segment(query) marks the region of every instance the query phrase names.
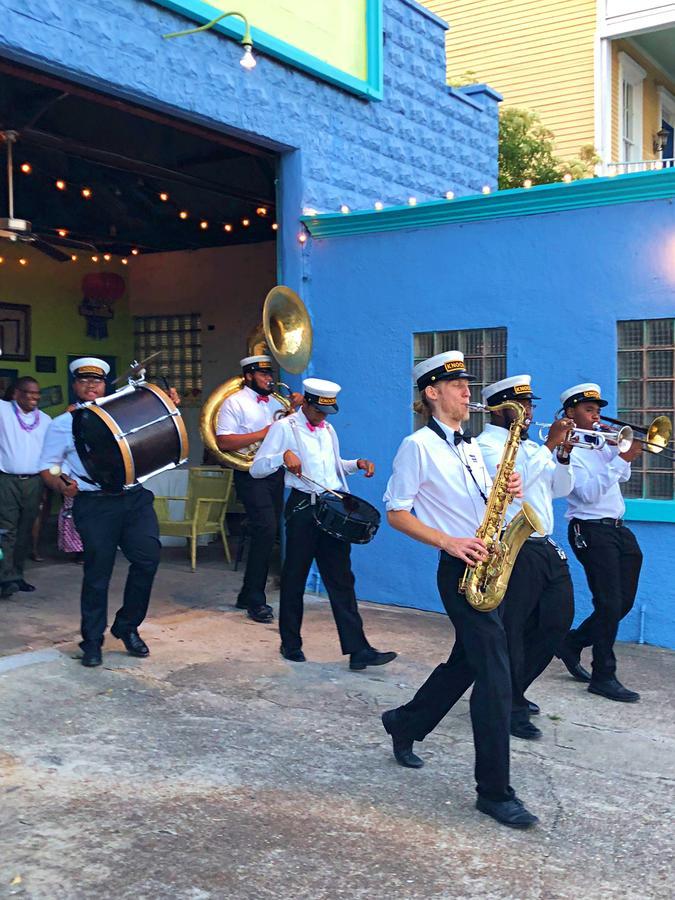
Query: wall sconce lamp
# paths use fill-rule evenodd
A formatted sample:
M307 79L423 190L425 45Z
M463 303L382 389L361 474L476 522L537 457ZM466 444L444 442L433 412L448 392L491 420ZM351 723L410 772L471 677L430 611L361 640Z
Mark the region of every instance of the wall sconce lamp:
M665 128L661 128L656 134L654 138L653 145L653 149L655 153L662 153L666 146L669 137L669 133Z
M222 14L202 26L182 31L163 35L164 40L192 34L208 30L225 18L229 16L235 16L239 18L244 22L245 30L241 43L244 48L244 54L240 61L241 66L248 70L255 68L257 62L252 53L252 49L253 43L249 24L245 15L237 11L229 11Z

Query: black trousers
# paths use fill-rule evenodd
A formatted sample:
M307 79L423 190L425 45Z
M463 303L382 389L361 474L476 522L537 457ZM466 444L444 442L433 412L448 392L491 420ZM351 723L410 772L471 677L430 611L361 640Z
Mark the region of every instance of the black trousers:
M343 654L351 654L370 647L365 636L354 589L355 580L351 569L350 545L327 534L316 525L308 494L293 489L286 504L286 552L281 579L279 626L282 645L289 650L300 649L302 645L301 630L303 614L303 597L307 578L313 559L317 562L318 569L327 591Z
M140 486L119 495L82 491L75 496L72 518L82 539L84 554L84 568L81 598L81 616L82 648L102 645L106 627L108 590L118 546L130 563L122 606L115 615L115 629L125 633L135 631L146 617L152 585L160 557L159 527L153 505L153 494Z
M447 662L438 665L410 702L399 708L402 726L410 738L421 741L433 730L473 683L470 708L475 750L475 774L478 794L496 801L510 800L515 794L509 784L511 681L506 634L498 610L479 612L469 605L463 595L458 593L458 583L465 569L464 562L442 553L436 580L442 601L456 632L455 643Z
M616 658L613 650L619 623L633 607L638 585L643 556L635 536L627 527L588 521L571 519L568 530L568 539L575 555L583 567L592 596L593 612L578 628L569 632L566 642L572 651L579 652L590 645L593 649L593 677L601 680L616 675ZM586 548L578 548L575 544L574 525L579 527L580 536L586 544Z
M574 594L567 561L562 559L554 546L545 539L527 540L518 554L500 610L507 638L510 662L512 690L512 718L514 722L528 721L529 714L524 694L528 687L546 668L555 654L560 649L572 623L574 612Z
M250 536L250 542L243 584L239 594L239 602L253 609L267 603L265 590L271 556L277 534L283 506L284 482L284 468L263 479L254 479L248 472L234 471L234 482L237 495L246 511Z
M31 548L31 529L38 513L44 487L41 477L37 474L26 478L0 472L0 528L6 532L0 539L0 545L4 557L0 563L0 582L1 586L23 579L25 560Z

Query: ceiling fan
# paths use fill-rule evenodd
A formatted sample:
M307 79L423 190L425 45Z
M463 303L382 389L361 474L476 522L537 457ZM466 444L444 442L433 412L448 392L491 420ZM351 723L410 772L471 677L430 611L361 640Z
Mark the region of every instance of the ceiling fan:
M0 139L5 142L7 149L7 181L8 217L0 217L0 238L16 242L28 243L44 254L59 262L70 261L71 257L52 244L58 244L65 247L76 249L96 251L95 245L64 238L49 236L49 242L32 230L30 221L14 217L13 176L13 146L17 139L18 135L17 131L8 130L0 132Z

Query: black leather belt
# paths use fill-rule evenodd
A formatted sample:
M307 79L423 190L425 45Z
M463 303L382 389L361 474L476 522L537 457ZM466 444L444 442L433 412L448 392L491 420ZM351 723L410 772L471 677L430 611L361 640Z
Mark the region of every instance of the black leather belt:
M528 536L527 541L537 543L545 543L549 541L549 536L543 536L533 535L529 537Z
M23 474L8 473L2 472L1 474L5 475L9 477L17 478L23 480L35 477L39 475L39 473Z
M573 522L580 522L584 524L601 524L619 528L624 525L624 520L605 517L606 518L592 519L572 519Z

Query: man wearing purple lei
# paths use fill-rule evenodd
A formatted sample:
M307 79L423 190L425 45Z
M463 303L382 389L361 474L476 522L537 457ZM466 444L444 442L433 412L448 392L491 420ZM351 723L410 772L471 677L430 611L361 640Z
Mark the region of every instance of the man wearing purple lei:
M38 409L41 388L33 377L25 376L16 381L14 397L11 401L0 400L0 531L0 545L4 556L0 564L0 597L7 598L17 591L32 591L36 589L24 580L24 562L31 548L31 529L38 512L43 487L38 465L44 438L51 419Z

